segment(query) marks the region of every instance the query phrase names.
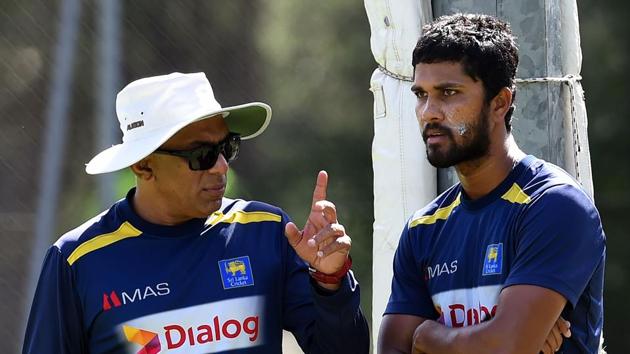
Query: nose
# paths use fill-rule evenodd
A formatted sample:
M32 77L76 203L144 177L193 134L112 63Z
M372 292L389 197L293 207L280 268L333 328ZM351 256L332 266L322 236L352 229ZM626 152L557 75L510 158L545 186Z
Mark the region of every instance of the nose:
M220 153L213 167L209 170L207 170L211 173L216 174L226 174L229 169L229 165L226 159L223 155L224 154Z
M443 120L443 113L440 106L438 99L427 96L426 98L417 101L416 110L416 116L421 128L422 128L431 122Z

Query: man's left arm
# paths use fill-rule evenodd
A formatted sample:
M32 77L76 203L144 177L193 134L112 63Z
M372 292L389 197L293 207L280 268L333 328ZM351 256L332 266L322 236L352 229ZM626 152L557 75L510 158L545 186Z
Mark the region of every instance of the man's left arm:
M605 239L598 214L590 199L581 191L571 186L563 185L551 188L541 197L532 201L516 227L515 255L510 265L510 270L499 298L495 318L475 326L463 328L449 328L432 321L427 321L418 327L414 334L413 353L538 353L559 316L566 307L569 317L576 307L581 296L605 256Z
M516 285L504 289L500 295L496 313L493 319L474 326L459 328L449 328L435 321L426 321L417 328L414 334L413 347L413 353L466 353L470 354L481 353L538 353L543 346L545 340L566 304L566 299L559 293L542 287L529 285Z

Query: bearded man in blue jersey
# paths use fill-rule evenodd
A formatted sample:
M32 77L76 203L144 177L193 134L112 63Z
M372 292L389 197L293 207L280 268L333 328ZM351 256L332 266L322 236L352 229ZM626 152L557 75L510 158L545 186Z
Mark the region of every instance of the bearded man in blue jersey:
M403 231L395 257L391 294L380 329L378 353L531 353L559 351L563 353L594 353L598 351L603 323L602 297L605 256L605 239L599 215L591 199L574 179L558 167L522 152L511 134L511 116L514 109L515 83L518 55L514 39L507 24L491 16L459 14L440 18L426 27L413 52L414 80L412 91L417 97L416 114L426 146L428 160L436 167L454 166L460 181L411 217ZM570 331L566 328L562 317L570 323Z
M350 269L350 238L338 221L335 205L326 200L327 174L323 171L318 174L309 217L303 229L298 228L281 209L261 202L224 198L229 163L237 157L241 140L252 138L263 132L271 117L271 108L262 102L224 108L220 107L205 74L173 74L135 80L117 95L117 113L124 141L100 153L87 164L86 171L91 174L105 173L130 167L136 177L136 187L109 209L61 237L47 252L31 311L23 349L23 353L216 353L281 353L282 329L291 331L305 353L367 353L369 349L368 325L359 307L359 286Z

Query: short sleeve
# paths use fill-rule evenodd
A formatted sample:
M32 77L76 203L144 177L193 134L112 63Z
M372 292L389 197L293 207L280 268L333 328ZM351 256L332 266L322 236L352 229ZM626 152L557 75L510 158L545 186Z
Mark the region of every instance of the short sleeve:
M57 247L53 245L47 252L33 301L28 321L23 348L23 353L42 353L51 352L72 354L77 353L87 353L85 335L83 328L81 305L79 298L74 287L73 277L70 267Z
M419 254L421 250L418 232L411 232L407 225L403 230L394 258L393 269L393 274L391 294L384 314L405 314L414 315L429 319L437 319L439 316L433 305L423 274L422 262Z
M605 237L598 212L588 196L576 187L569 185L564 185L551 188L533 202L526 210L517 231L515 246L515 257L512 263L510 272L504 285L506 287L518 284L526 284L544 287L562 294L574 308L598 266L605 258Z

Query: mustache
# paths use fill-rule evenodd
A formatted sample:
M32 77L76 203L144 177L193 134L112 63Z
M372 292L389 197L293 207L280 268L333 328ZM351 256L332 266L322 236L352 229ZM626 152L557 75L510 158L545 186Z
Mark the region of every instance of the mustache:
M422 137L424 141L425 142L426 142L429 136L428 134L429 130L431 133L438 133L452 138L452 131L447 127L435 122L431 122L433 123L428 123L424 128L422 132Z

